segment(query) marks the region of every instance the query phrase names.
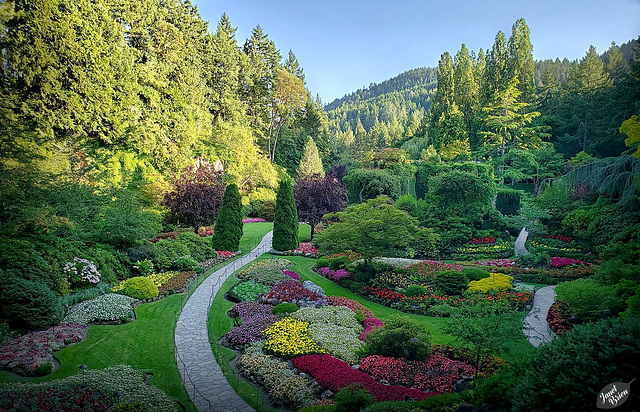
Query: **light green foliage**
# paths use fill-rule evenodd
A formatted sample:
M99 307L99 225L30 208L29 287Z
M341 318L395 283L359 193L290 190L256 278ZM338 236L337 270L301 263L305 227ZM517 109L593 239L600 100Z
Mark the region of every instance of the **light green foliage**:
M417 320L404 316L394 316L385 321L385 325L381 328L371 333L367 338L366 352L371 355L375 354L400 358L404 358L408 360L419 360L423 361L428 358L431 353L431 343L429 333L423 324Z
M197 260L192 257L188 255L184 256L180 256L175 262L175 267L180 271L193 271L197 269L198 268L198 264Z
M352 169L349 173L343 180L346 188L350 203L358 203L384 195L388 196L393 199L397 199L401 195L403 190L402 179L398 176L394 175L390 170L384 169Z
M491 274L487 271L479 268L465 268L463 269L463 273L469 280L470 281L477 281L487 277Z
M548 253L542 252L537 253L531 253L524 255L518 256L516 259L516 264L521 267L528 268L548 268L550 264L550 258Z
M376 256L383 256L397 249L405 248L413 244L416 237L422 232L418 227L417 220L406 213L397 209L389 203L389 197L380 197L357 205L351 206L344 211L326 217L334 222L320 233L316 235L315 242L319 247L322 254L340 253L350 250L362 254L367 262Z
M620 312L623 308L622 300L616 296L616 290L611 286L601 285L590 279L579 279L569 282L563 282L556 287L557 300L568 303L574 312L584 321L593 321L598 320L605 310L609 310L614 315Z
M633 154L634 157L640 158L640 145L636 145L640 142L640 122L638 122L638 115L633 115L628 119L623 122L620 128L620 132L625 134L628 136L625 140L625 146L630 147L636 146L636 150Z
M286 303L281 303L274 306L271 312L275 315L287 315L297 311L299 309L297 305L294 303L288 303L284 302Z
M154 284L152 280L146 277L134 277L127 280L124 285L123 293L128 296L137 299L147 299L155 297L159 295L158 287Z
M309 136L303 150L303 155L297 173L297 178L301 179L311 175L317 174L324 178L324 171L322 161L319 156L317 147L311 136Z
M419 218L419 208L418 203L415 197L409 194L407 194L399 197L395 204L396 208L397 208L406 212L410 215L416 218Z
M243 233L242 210L241 197L235 184L229 184L225 191L221 208L216 220L215 232L212 241L213 250L220 251L237 251L239 247L239 243Z
M277 196L275 211L273 240L272 247L276 250L282 251L295 249L299 247L298 230L299 223L298 221L297 210L293 196L293 191L291 183L288 179L281 181Z

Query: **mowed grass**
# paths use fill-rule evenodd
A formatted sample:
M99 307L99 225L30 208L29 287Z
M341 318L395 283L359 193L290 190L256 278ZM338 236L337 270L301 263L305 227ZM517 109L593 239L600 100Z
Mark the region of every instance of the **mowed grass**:
M99 369L118 364L128 364L145 372L154 373L150 383L165 391L168 395L183 405L187 411L196 411L184 387L176 362L173 331L178 317L186 300L186 295L177 294L158 301L138 306L135 311L136 321L123 325L92 325L86 340L56 353L56 357L62 365L54 372L44 377L34 378L20 377L5 371L0 371L0 381L25 381L38 382L54 380L78 373L80 364L85 364L91 369ZM257 246L264 235L273 229L273 224L269 222L244 224L244 233L240 243L242 253L247 253ZM207 272L206 276L222 265ZM196 285L189 289L195 289Z

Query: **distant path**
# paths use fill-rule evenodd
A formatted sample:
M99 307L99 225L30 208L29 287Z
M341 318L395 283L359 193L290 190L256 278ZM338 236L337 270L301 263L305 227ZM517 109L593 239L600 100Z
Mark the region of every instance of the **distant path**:
M263 238L258 246L248 254L225 266L212 273L194 292L186 303L177 322L175 333L176 357L179 369L187 391L192 401L199 411L232 412L247 412L256 410L244 401L233 389L226 379L215 359L209 340L207 326L208 312L211 300L215 295L223 283L234 271L255 259L270 249L271 245L273 232L269 232Z
M526 249L525 244L529 234L525 227L523 227L520 233L515 242L514 253L515 256L526 255L530 252Z
M533 308L525 318L523 332L533 346L537 347L541 344L550 342L555 335L549 328L546 319L548 311L555 299L555 285L551 285L539 289L535 294Z

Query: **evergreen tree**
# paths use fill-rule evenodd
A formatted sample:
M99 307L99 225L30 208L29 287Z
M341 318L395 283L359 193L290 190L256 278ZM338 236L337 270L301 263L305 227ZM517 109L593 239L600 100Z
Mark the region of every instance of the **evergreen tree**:
M511 79L508 64L508 50L504 33L500 30L496 36L494 44L491 50L486 57L486 62L482 84L482 96L481 103L485 105L492 100L494 95L497 91L502 90L508 85Z
M475 117L479 108L479 87L474 74L474 60L469 54L465 44L462 44L460 51L456 54L455 59L454 81L455 83L454 97L459 109L463 113L467 136L471 137L474 133Z
M316 174L324 178L324 171L321 158L320 158L317 147L310 135L304 147L303 156L297 171L298 180Z
M221 207L216 220L215 232L212 239L212 246L214 250L221 251L237 251L239 248L239 243L243 233L242 211L241 198L236 184L229 184L226 188L224 194Z
M533 47L530 40L530 32L525 20L522 18L517 20L512 29L512 34L509 40L510 70L514 76L518 78L518 88L521 93L521 100L528 103L533 103L534 99L535 86L534 81L534 71L535 67L532 53Z
M285 251L295 249L299 247L299 236L298 238L299 225L296 205L294 199L292 185L290 180L284 178L280 183L276 199L274 225L272 245L273 249L280 251Z

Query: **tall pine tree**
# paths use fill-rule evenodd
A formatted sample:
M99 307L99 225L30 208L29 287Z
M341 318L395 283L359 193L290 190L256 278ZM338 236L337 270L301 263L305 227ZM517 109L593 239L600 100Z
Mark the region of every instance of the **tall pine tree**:
M324 171L322 161L319 155L317 147L313 139L309 136L305 144L302 158L297 173L298 179L302 179L311 175L317 174L324 178Z
M292 185L290 180L286 179L281 181L277 194L276 200L272 248L278 251L285 251L295 249L299 247L299 237L298 235L299 225L296 205L294 199Z

